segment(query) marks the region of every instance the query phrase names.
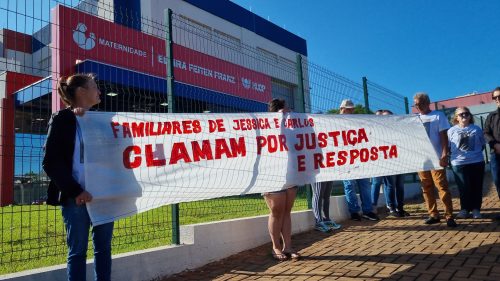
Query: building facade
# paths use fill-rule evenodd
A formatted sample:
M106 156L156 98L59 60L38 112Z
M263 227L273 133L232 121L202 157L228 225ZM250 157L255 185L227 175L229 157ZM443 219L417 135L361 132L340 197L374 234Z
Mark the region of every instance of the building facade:
M450 119L453 115L456 108L460 106L464 106L468 107L471 112L475 117L476 123L480 125L481 119L485 120L486 116L497 108L496 104L494 100L492 100L492 92L486 92L482 93L474 93L470 94L449 99L442 100L438 101L431 101L431 109L440 110L444 111ZM414 106L412 106L412 112L415 113L417 112Z
M30 173L41 173L40 163L43 156L42 147L50 114L63 106L56 93L57 81L61 76L76 73L91 72L97 75L99 86L103 95L98 110L116 112L168 112L166 36L167 28L167 9L173 10L172 23L174 83L174 112L250 112L267 111L267 102L274 97L284 98L293 110L306 111L305 102L309 97L300 94L297 61L307 57L307 45L305 40L227 0L202 1L198 0L173 0L169 1L147 0L85 0L72 7L58 5L50 8L50 23L31 34L25 34L15 30L3 29L0 35L0 95L2 102L0 157L1 172L0 179L0 202L2 206L14 203L15 191L14 176L20 176Z

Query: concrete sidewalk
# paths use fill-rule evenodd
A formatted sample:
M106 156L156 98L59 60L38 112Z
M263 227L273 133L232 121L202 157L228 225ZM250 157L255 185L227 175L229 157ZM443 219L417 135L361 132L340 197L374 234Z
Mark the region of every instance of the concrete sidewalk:
M303 255L301 261L289 261L278 263L271 257L269 244L235 255L221 261L209 264L196 270L184 272L161 280L273 280L277 279L288 280L379 280L500 280L500 223L493 220L494 215L500 213L500 201L495 189L491 184L491 179L487 178L483 204L483 219L475 219L457 220L459 226L455 228L448 228L444 220L439 224L429 226L422 223L427 214L424 204L419 200L407 205L407 211L413 215L407 218L387 218L385 213L380 214L382 220L378 222L363 221L359 222L344 221L342 230L329 234L312 231L293 236L294 247ZM454 209L459 211L459 200L455 188L452 188L454 196ZM443 206L439 201L439 210L443 211Z

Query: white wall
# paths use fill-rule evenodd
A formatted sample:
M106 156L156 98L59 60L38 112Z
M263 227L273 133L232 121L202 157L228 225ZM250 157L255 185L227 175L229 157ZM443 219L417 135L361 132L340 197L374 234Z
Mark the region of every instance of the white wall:
M476 115L476 117L483 116L484 120L488 114L496 109L497 107L495 102L492 102L487 104L482 104L470 106L468 107L472 114ZM479 126L481 125L479 124L478 124Z
M0 29L0 58L4 56L4 42L3 29Z
M286 48L254 33L198 8L186 2L179 0L164 1L158 0L142 0L141 5L142 17L149 20L143 20L143 31L163 38L165 30L161 23L164 22L164 10L169 8L173 10L174 14L183 15L197 22L236 38L245 46L249 46L252 49L238 48L234 46L224 46L214 43L215 37L210 34L211 38L206 38L208 35L194 36L185 31L186 27L174 28L173 33L174 41L179 44L198 51L251 69L260 72L290 83L297 84L297 76L295 68L296 56L296 52ZM275 62L258 54L257 48L261 48L277 55ZM174 26L179 24L180 22L174 20Z
M2 71L1 66L1 60L4 58L0 58L0 113L3 111L2 104L3 99L6 98L7 94L6 92L7 82L7 73L6 71ZM0 114L0 136L2 134L3 126L3 119ZM1 142L0 140L0 145L4 145Z

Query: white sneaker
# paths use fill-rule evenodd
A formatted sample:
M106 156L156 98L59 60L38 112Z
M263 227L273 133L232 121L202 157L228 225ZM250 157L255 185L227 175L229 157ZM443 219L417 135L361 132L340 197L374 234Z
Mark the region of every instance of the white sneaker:
M465 219L469 217L469 212L466 210L462 210L457 214L456 218L463 219Z
M474 219L481 219L482 217L482 216L479 210L475 209L473 211L472 209L472 214Z

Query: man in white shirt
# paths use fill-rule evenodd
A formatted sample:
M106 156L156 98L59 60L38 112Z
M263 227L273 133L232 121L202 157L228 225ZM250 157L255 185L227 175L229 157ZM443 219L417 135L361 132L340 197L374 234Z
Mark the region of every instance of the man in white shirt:
M428 209L429 217L425 220L425 224L434 224L440 222L439 212L437 206L434 189L434 185L438 190L440 199L445 204L445 218L449 227L456 227L457 225L453 217L452 197L448 187L448 182L446 176L446 170L444 169L448 164L448 143L447 130L451 127L445 115L439 111L432 111L430 108L430 101L429 97L426 93L420 92L414 95L414 104L419 113L419 116L426 130L430 140L440 160L440 166L444 168L435 170L418 172L419 177L422 185L423 196Z

